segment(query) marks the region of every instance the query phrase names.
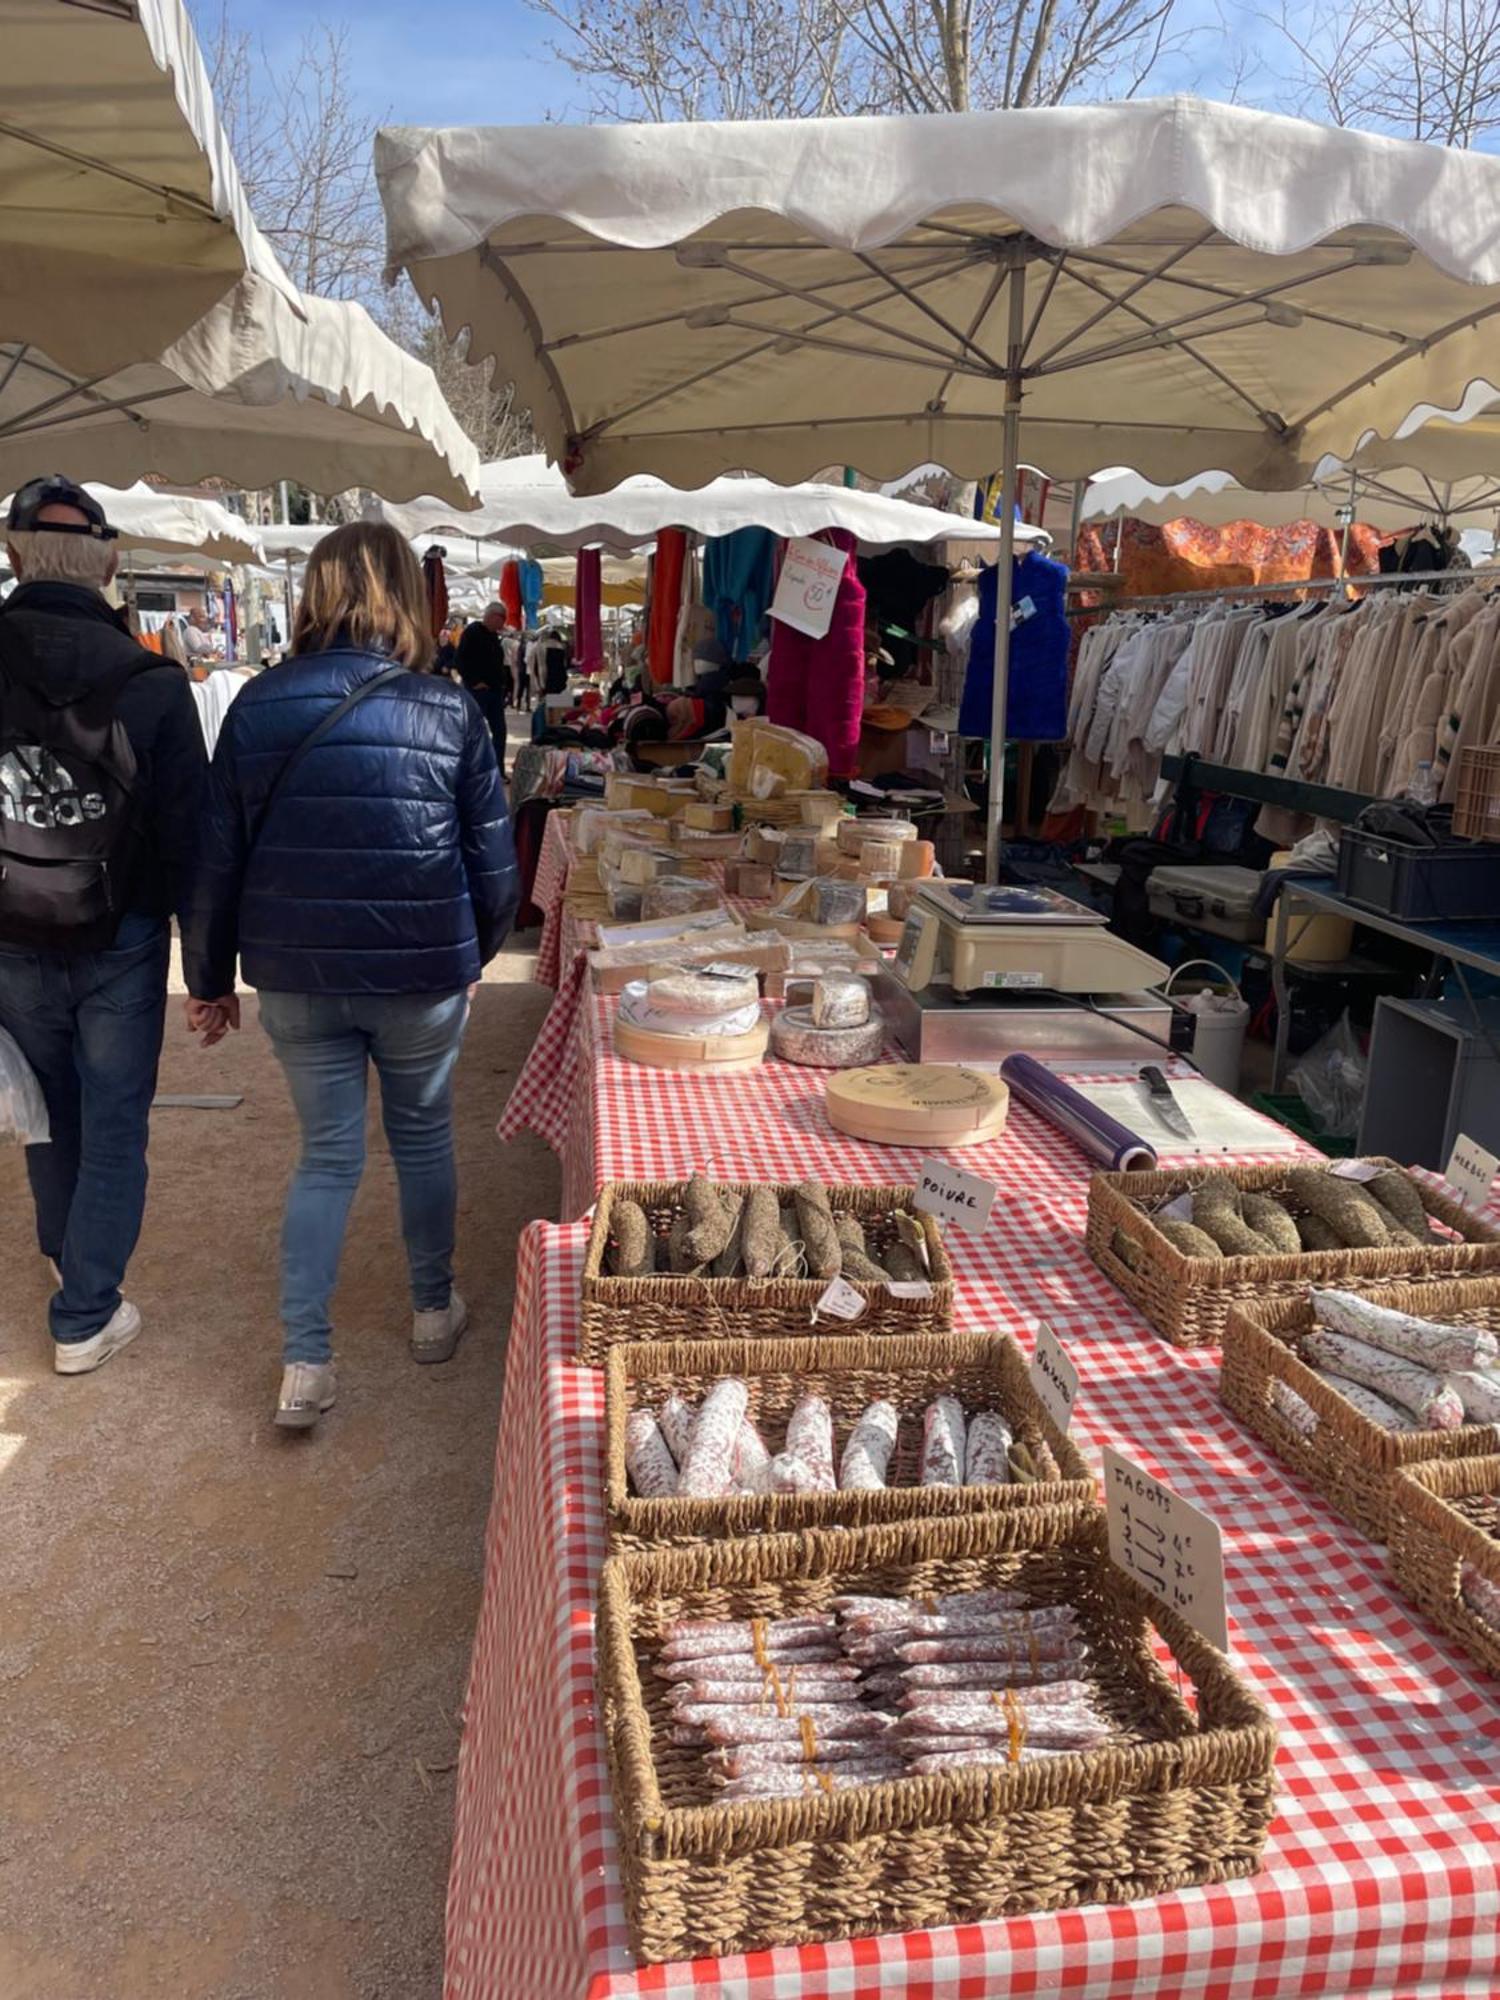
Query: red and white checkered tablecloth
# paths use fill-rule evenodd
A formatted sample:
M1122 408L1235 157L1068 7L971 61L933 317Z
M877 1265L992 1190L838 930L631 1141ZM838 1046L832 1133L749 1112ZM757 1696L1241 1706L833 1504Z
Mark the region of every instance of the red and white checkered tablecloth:
M593 1701L592 1603L602 1553L602 1376L571 1365L585 1226L532 1224L523 1235L487 1548L486 1584L467 1701L448 1912L448 2000L613 2000L626 1995L712 1993L726 2000L899 1996L901 2000L1178 2000L1270 2000L1492 1996L1500 1990L1500 1712L1495 1687L1393 1593L1380 1550L1335 1516L1219 1407L1213 1354L1176 1351L1158 1340L1086 1260L1079 1237L1085 1183L1079 1156L1017 1108L1007 1157L962 1157L1002 1181L1001 1198L984 1236L950 1235L965 1325L1011 1330L1029 1347L1034 1316L1044 1313L1066 1340L1083 1379L1074 1432L1096 1464L1101 1443L1116 1443L1218 1519L1224 1531L1233 1656L1278 1720L1280 1801L1263 1872L1250 1880L1147 1900L688 1965L635 1968L624 1924L607 1769ZM874 1161L839 1160L841 1177L870 1181L906 1170L903 1156L861 1147ZM752 1136L733 1158L779 1174L802 1170ZM833 1156L826 1138L807 1132L805 1161ZM640 1158L641 1171L672 1172L666 1154Z

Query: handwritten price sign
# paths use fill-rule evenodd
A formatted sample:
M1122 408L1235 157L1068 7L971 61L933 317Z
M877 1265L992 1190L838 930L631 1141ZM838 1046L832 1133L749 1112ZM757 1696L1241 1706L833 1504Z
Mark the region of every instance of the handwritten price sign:
M788 541L771 609L771 616L812 638L819 639L827 635L848 558L843 551L812 538L794 538Z
M1036 1395L1060 1432L1066 1434L1069 1430L1079 1384L1079 1375L1050 1327L1043 1321L1038 1327L1033 1358L1028 1371Z
M1161 1604L1172 1609L1222 1651L1228 1650L1227 1616L1221 1534L1217 1523L1138 1466L1106 1445L1103 1455L1109 1548L1112 1560Z

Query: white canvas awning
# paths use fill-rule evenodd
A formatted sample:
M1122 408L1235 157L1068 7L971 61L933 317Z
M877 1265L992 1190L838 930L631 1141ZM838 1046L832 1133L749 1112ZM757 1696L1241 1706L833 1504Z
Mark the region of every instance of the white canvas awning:
M183 0L6 0L0 35L0 341L30 343L83 376L96 376L159 352L208 311L249 271L279 290L295 310L298 295L251 217Z
M929 460L967 477L1000 468L1009 494L1021 456L1066 480L1123 462L1166 484L1217 466L1256 491L1297 488L1325 456L1349 457L1367 431L1388 439L1419 401L1451 407L1487 368L1500 309L1500 160L1181 97L1156 101L945 116L628 127L383 131L375 147L392 273L404 268L453 333L470 328L473 359L493 355L575 487L596 492L646 470L688 486L735 466L789 481L840 461L885 481ZM1010 569L1002 557L992 739L1004 740ZM989 852L997 860L1001 785L991 786Z
M1389 436L1419 400L1453 404L1493 356L1492 320L1500 313L1500 160L1183 98L955 116L632 127L388 130L377 137L377 171L389 224L389 261L516 382L548 448L583 490L600 491L643 469L688 485L739 465L789 481L836 461L888 479L925 460L973 477L996 468L1006 374L1020 375L1026 458L1065 479L1123 462L1164 483L1215 466L1264 488L1296 486L1326 454L1347 458L1366 429Z
M87 488L100 503L110 524L120 531L116 545L121 552L155 554L174 559L195 555L220 564L254 564L264 560L258 532L223 504L207 496L181 495L163 492L141 483L122 490L92 483Z
M289 479L323 495L363 486L394 500L435 491L456 507L468 504L478 472L478 455L447 406L432 371L388 339L359 304L304 297L295 312L278 289L261 278L249 278L154 361L125 368L101 381L82 378L34 349L0 344L0 485L12 488L41 473L58 471L123 487L145 474L184 484L218 476L254 488Z
M1409 469L1352 471L1331 464L1326 475L1292 491L1265 494L1249 491L1221 472L1209 472L1171 487L1155 486L1129 470L1113 469L1087 487L1081 518L1087 523L1131 517L1157 526L1185 518L1216 528L1244 520L1271 529L1306 520L1325 528L1341 528L1349 516L1385 534L1437 520L1462 528L1494 528L1500 508L1500 478L1439 481Z
M808 536L836 526L852 532L867 551L956 540L998 547L999 531L994 525L878 494L812 480L789 488L755 477L723 477L695 490L677 488L652 475L636 475L607 493L576 497L562 474L540 453L485 464L480 475L480 508L464 515L430 499L384 509L386 517L410 536L445 533L502 540L523 547L568 551L597 544L622 554L650 543L664 528L685 528L705 537L723 536L746 527L764 527L783 537ZM1017 524L1017 541L1035 540L1042 531Z

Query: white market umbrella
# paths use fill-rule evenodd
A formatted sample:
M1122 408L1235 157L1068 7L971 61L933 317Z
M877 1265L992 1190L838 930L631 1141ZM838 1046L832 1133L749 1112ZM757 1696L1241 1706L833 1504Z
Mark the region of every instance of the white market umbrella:
M226 506L211 497L165 493L142 483L121 490L90 482L88 490L101 505L110 524L119 531L115 546L123 553L149 553L175 558L198 556L215 565L262 563L264 554L258 532Z
M6 0L0 35L0 341L30 344L86 377L100 376L166 348L249 272L280 290L295 310L297 294L252 218L213 100L208 75L182 0Z
M302 296L300 314L266 279L250 277L154 361L130 366L102 380L83 379L32 348L0 345L0 485L12 488L48 471L125 486L145 473L186 485L217 476L254 489L289 479L324 495L363 486L395 500L435 491L457 507L468 503L478 471L477 453L448 408L431 370L396 346L359 304Z
M783 537L809 536L834 526L852 532L867 551L961 540L999 547L1000 533L995 525L883 495L812 480L790 487L757 477L723 477L697 489L677 488L650 474L633 476L605 494L573 495L562 472L540 453L489 463L480 472L480 509L463 515L429 499L383 509L388 519L410 536L441 532L501 539L521 546L574 550L595 544L623 554L651 543L664 528L684 528L704 537L719 537L747 527L763 527ZM1017 524L1017 541L1036 540L1041 531Z
M887 480L926 460L971 477L1000 466L1010 494L1021 454L1066 479L1124 462L1165 483L1216 465L1257 490L1297 487L1326 455L1348 457L1367 430L1388 437L1421 398L1452 404L1484 369L1489 321L1500 313L1500 160L1178 97L1168 100L945 116L625 127L383 131L375 147L392 271L406 269L452 331L470 327L473 358L493 355L576 487L597 491L645 469L687 485L737 465L789 481L837 461ZM1004 508L993 729L996 767L1004 736L1011 535ZM989 861L997 859L1001 785L991 784Z

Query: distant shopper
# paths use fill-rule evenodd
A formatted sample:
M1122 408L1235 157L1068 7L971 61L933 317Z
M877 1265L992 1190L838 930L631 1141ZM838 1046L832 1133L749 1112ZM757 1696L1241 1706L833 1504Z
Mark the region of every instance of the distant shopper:
M90 1373L136 1337L142 1316L119 1290L140 1232L146 1192L148 1127L163 1035L171 913L177 908L192 854L206 757L190 686L180 667L139 647L102 593L116 572L115 535L96 499L64 477L33 480L11 500L6 539L19 586L0 609L0 1020L35 1070L48 1107L52 1142L26 1150L40 1247L58 1277L49 1317L58 1374Z
M183 642L188 666L206 666L215 650L211 625L206 612L200 609L193 609L187 613L178 628Z
M234 968L260 993L260 1015L287 1078L302 1130L302 1155L289 1192L282 1242L284 1369L275 1422L307 1429L335 1402L330 1306L350 1206L363 1172L369 1065L379 1073L384 1125L396 1168L413 1303L412 1356L419 1362L447 1361L464 1331L468 1312L452 1281L457 1196L450 1090L474 983L507 936L519 894L513 845L494 748L479 708L464 690L426 671L434 655L421 572L408 543L389 526L363 522L334 530L311 553L287 665L250 683L227 714L213 762L201 832L202 855L183 943L189 1025L209 1047L240 1022Z
M471 622L464 631L457 648L455 664L459 678L478 703L491 730L500 764L504 763L506 740L506 711L510 701L510 669L505 655L504 638L507 628L507 614L503 604L493 601L486 609L481 620Z

